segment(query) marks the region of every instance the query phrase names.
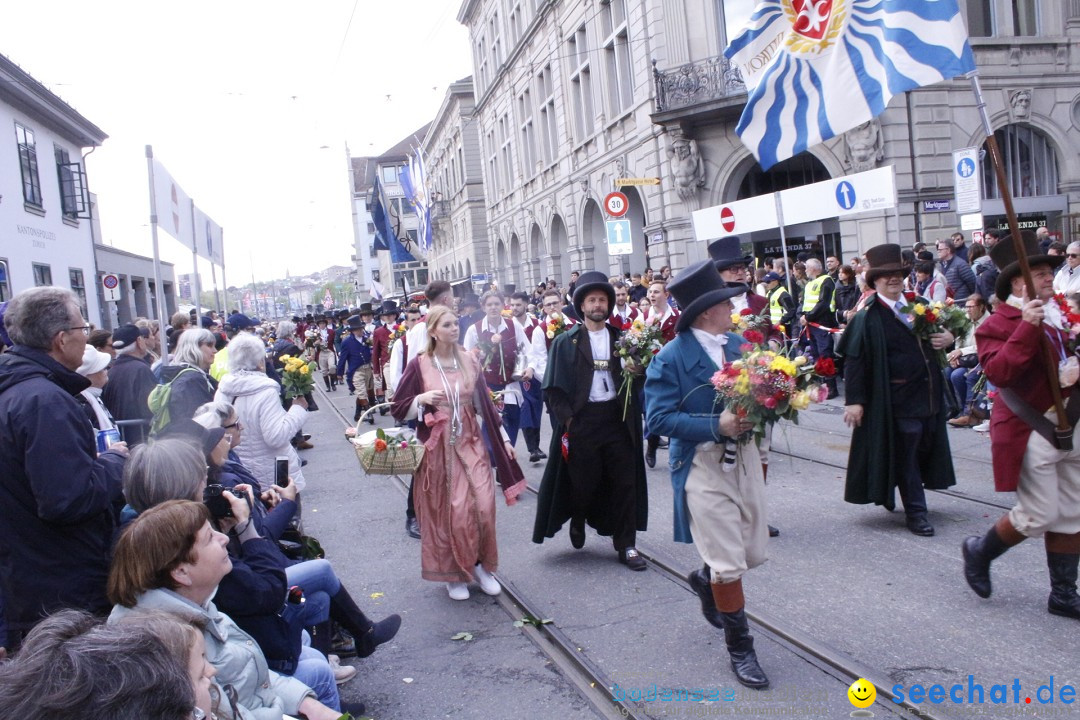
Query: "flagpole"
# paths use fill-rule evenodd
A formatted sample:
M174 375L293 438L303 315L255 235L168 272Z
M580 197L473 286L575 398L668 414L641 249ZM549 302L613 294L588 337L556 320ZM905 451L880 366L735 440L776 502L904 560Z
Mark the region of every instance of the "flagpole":
M977 69L967 74L970 79L977 107L986 137L987 146L995 172L999 190L1002 198L1016 255L1028 298L1037 298L1035 288L1019 227L1007 178L1005 172L1000 150L990 122L982 92ZM1057 438L1060 450L1071 450L1073 431L1069 424L1065 409L1059 380L1057 358L1044 332L1041 337L1046 370L1053 399L1057 422Z
M224 298L224 304L220 303L221 297L218 293L218 288L216 278L216 269L214 273L215 299L223 313L229 312L229 301L224 261L224 246L223 237L224 231L221 227L221 253L222 281L221 292ZM212 262L212 269L214 267Z
M148 144L145 148L148 170L151 215L150 222L152 236L153 262L155 285L155 307L152 313L152 319L157 320L159 327L164 327L162 320L162 286L157 225L158 220L157 213L154 180L152 146Z
M785 266L785 276L788 292L794 298L794 293L792 289L792 282L791 277L793 273L793 269L789 265L788 253L786 241L786 236L784 228L784 220L780 192L774 193L774 198L780 234L781 245Z
M197 315L202 316L201 299L201 285L199 273L197 246L197 241L195 229L195 207L193 199L189 197L190 212L191 218L191 242L193 262L195 295L194 300Z

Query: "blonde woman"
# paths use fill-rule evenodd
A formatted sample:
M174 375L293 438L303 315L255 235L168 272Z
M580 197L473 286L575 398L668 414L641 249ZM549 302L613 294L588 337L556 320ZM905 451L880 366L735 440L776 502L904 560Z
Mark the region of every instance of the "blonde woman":
M421 576L428 581L445 582L451 599L469 599L468 582L477 581L484 592L495 596L502 590L494 576L498 562L495 528L494 479L498 483L509 506L525 488L525 480L475 357L463 351L457 343L460 332L457 316L446 306L434 306L427 316L428 347L408 364L395 391L392 413L399 420L417 419L417 439L425 445L426 453L413 478L417 515L421 528ZM486 431L492 452L490 460L482 434ZM495 479L492 475L491 458L496 465Z

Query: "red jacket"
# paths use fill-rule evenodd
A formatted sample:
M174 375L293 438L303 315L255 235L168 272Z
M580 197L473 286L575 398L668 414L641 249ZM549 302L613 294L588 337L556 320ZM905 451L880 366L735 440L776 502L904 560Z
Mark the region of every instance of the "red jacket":
M623 322L622 318L617 316L615 309L613 309L608 321L612 326L620 330L628 330L633 321L643 317L640 309L629 303L628 305L630 311L625 322Z
M1041 338L1047 325L1037 327L1023 321L1021 310L1001 302L997 309L975 332L979 359L988 380L997 387L1009 388L1040 413L1048 412L1053 403L1050 386L1044 364ZM1020 470L1032 430L1026 423L1014 414L1003 401L994 402L990 423L995 490L1001 492L1015 491L1020 477ZM1069 398L1070 389L1063 389L1063 398ZM1060 340L1064 338L1061 331L1053 330Z
M386 325L380 325L373 331L372 350L372 359L373 371L378 374L382 373L385 366L389 361L390 350L391 332Z
M661 327L661 334L665 343L669 342L675 338L676 334L676 325L680 314L679 310L672 308L671 313L663 323ZM651 306L645 313L645 321L648 322L653 313Z

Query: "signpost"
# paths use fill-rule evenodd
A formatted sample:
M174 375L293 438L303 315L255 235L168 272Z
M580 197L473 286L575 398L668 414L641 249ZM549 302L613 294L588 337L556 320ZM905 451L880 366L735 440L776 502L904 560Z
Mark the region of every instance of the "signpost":
M103 291L103 297L105 301L119 302L120 298L119 279L117 275L113 274L105 274L101 280Z
M650 178L620 178L615 180L614 183L616 187L630 186L653 186L661 184L661 179L658 177L654 177Z
M777 227L779 223L776 206L775 192L696 211L691 215L696 237L700 240L714 239L733 234L743 234Z
M628 200L625 194L618 192L612 192L607 195L604 200L604 207L607 213L613 217L619 218L626 214L628 207Z
M610 220L606 222L607 230L608 255L628 255L632 254L633 246L630 223L629 220Z
M981 213L981 193L978 169L978 159L979 149L975 147L969 147L953 152L954 189L956 201L956 213L962 216L968 214Z

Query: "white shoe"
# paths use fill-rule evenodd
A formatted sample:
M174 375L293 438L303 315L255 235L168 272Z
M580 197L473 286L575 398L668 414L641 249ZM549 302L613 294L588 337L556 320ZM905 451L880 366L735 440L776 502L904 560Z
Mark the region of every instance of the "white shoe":
M483 592L491 596L499 595L501 591L501 586L495 578L490 574L478 563L474 568L474 574Z
M449 597L454 600L468 600L470 596L467 584L463 582L450 582L446 584Z
M988 432L990 428L990 420L986 420L981 423L973 427L972 429L977 432Z
M344 684L354 677L358 672L356 667L349 665L342 665L339 656L331 654L327 656L328 662L333 673L336 684Z

